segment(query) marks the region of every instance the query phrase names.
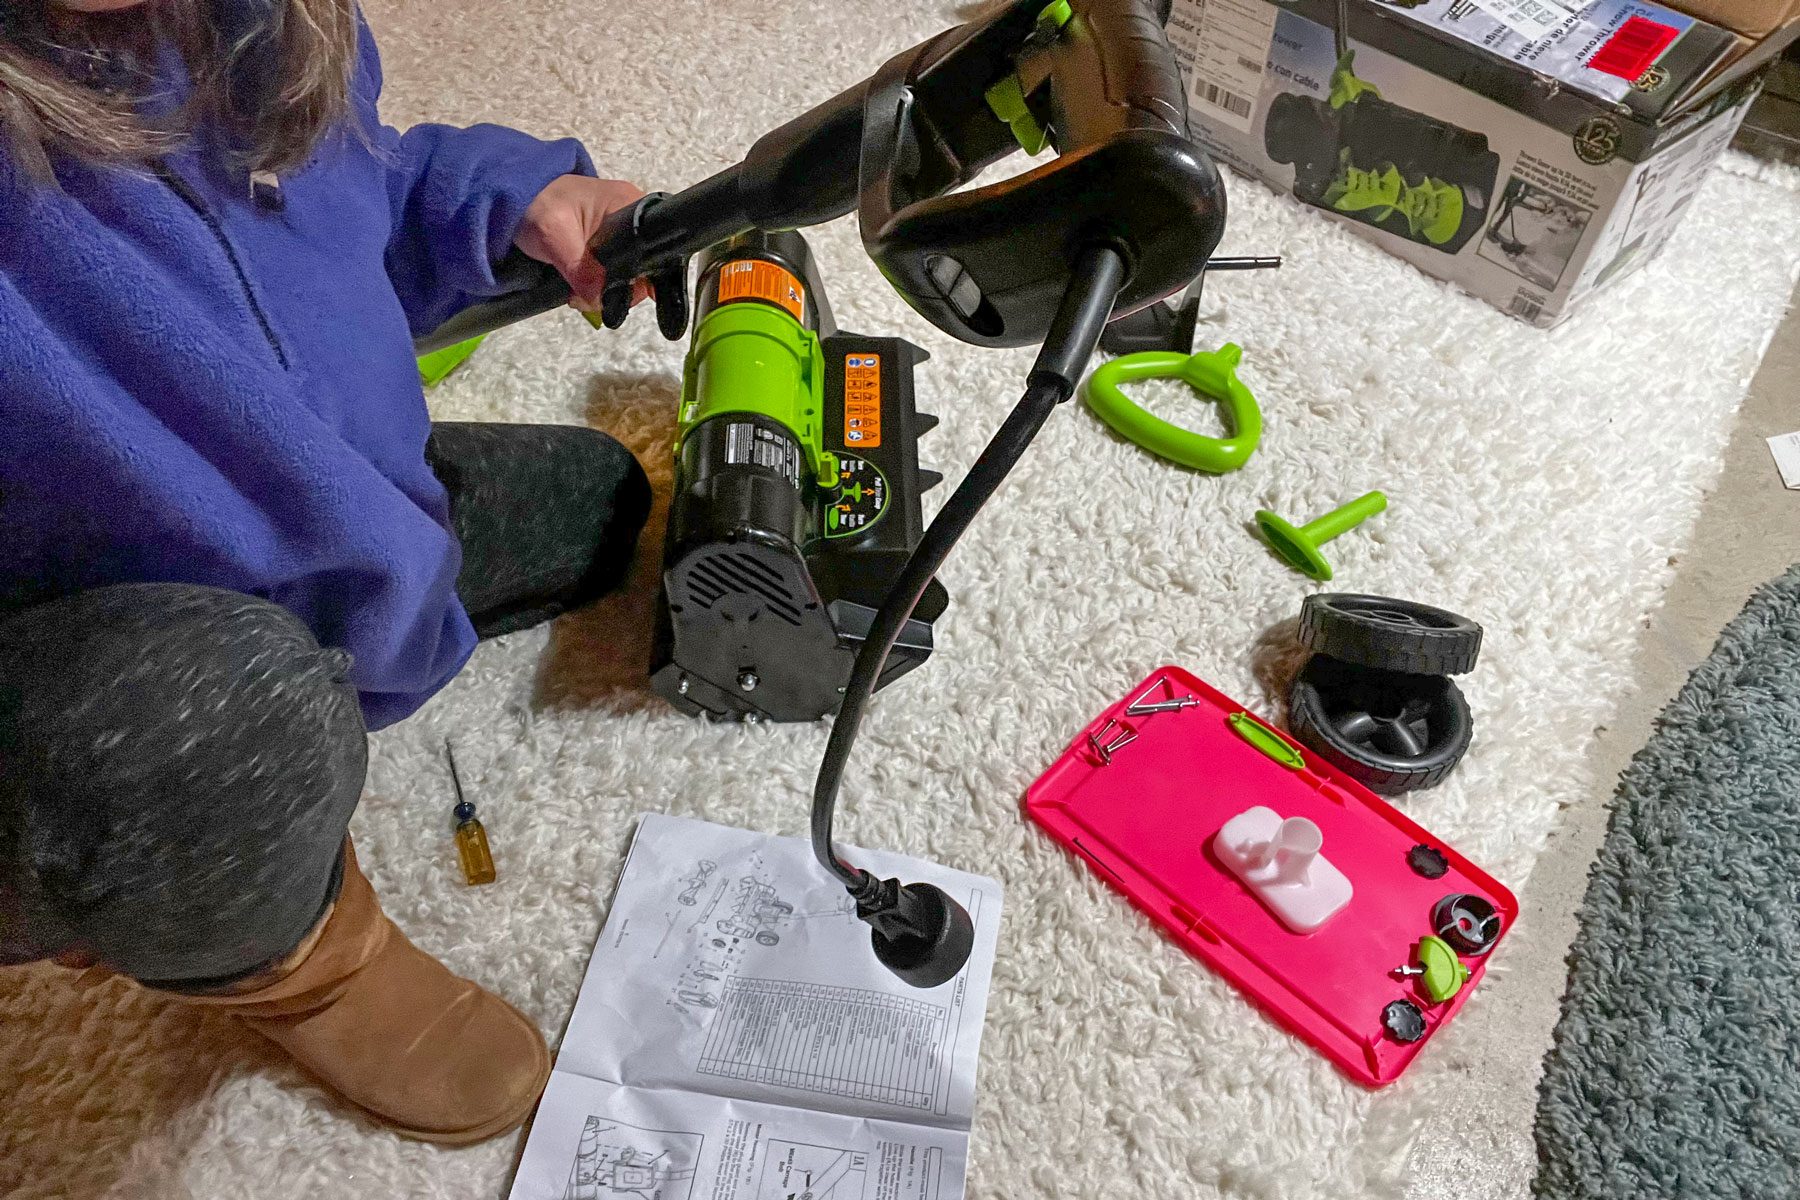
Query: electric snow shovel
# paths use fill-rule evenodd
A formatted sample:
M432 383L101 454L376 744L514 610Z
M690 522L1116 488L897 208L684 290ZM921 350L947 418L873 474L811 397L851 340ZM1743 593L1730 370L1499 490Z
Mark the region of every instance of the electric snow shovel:
M894 645L949 552L1055 408L1072 395L1108 321L1179 293L1200 273L1220 238L1226 212L1223 185L1211 161L1189 135L1185 88L1163 30L1168 6L1153 0L1017 0L894 57L866 80L761 138L739 164L681 192L652 195L610 219L592 248L608 275L601 316L610 328L626 320L635 279L651 281L661 333L679 339L690 324L688 270L691 256L754 231L792 231L856 211L866 251L909 305L938 328L975 346L1041 346L1018 403L930 525L907 544L876 611L863 623L815 788L811 830L816 856L853 896L881 962L916 987L936 987L958 974L971 949L968 913L937 887L879 879L845 860L832 841L833 816L843 770L867 703ZM798 517L777 529L760 521L754 496L824 488L841 475L849 444L803 428L807 405L791 403L795 381L779 371L781 381L708 391L710 408L684 414L675 490L708 489L707 518L722 544L771 547L780 559L815 529ZM740 304L786 309L802 329L761 322L797 347L796 361L812 361L803 273L797 248L737 243L708 275L689 383L708 327ZM560 277L517 257L504 265L519 291L466 311L418 343L434 350L563 303L568 293ZM795 572L774 580L748 559L714 574L707 595L730 598L759 619L794 599L818 604L817 558L798 545ZM1058 155L1022 176L963 190L983 169L1020 149ZM738 267L747 291L719 303L722 272ZM850 415L846 374L838 383L844 427ZM751 431L737 436L714 421L735 421ZM783 500L780 513L805 513ZM872 367L838 362L846 372Z

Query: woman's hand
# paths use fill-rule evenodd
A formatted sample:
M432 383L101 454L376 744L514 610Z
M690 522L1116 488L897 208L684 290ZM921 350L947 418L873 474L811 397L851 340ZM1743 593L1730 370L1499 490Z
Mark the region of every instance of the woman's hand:
M645 192L627 181L597 179L571 174L555 178L529 205L514 244L528 256L556 268L572 287L571 305L587 311L599 310L606 272L587 250L607 215L635 203ZM633 304L647 297L648 286L640 279L634 288Z

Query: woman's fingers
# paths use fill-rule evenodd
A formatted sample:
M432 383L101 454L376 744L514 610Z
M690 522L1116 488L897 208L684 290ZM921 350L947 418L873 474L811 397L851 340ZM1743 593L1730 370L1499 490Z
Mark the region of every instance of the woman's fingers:
M552 181L529 205L514 243L526 254L559 270L571 288L571 305L586 312L600 309L606 281L606 271L588 249L609 214L634 204L645 194L635 185L625 181L596 179L568 174ZM648 285L641 280L634 282L633 301L634 305L649 295Z

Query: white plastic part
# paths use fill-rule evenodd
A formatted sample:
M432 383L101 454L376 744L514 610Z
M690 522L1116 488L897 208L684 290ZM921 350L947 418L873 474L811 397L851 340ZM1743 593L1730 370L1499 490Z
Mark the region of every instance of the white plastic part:
M1214 839L1214 848L1220 860L1292 931L1303 934L1314 933L1347 905L1353 894L1352 884L1342 872L1322 855L1323 835L1316 823L1304 818L1283 818L1271 808L1255 806L1228 821Z

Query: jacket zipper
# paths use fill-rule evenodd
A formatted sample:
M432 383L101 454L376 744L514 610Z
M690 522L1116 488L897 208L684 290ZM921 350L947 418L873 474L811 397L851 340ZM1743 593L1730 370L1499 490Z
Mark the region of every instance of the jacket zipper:
M215 214L207 207L202 197L182 178L166 165L159 164L154 171L164 184L194 212L213 235L235 274L248 307L255 318L272 352L283 370L291 370L290 362L266 312L255 294L242 261Z

